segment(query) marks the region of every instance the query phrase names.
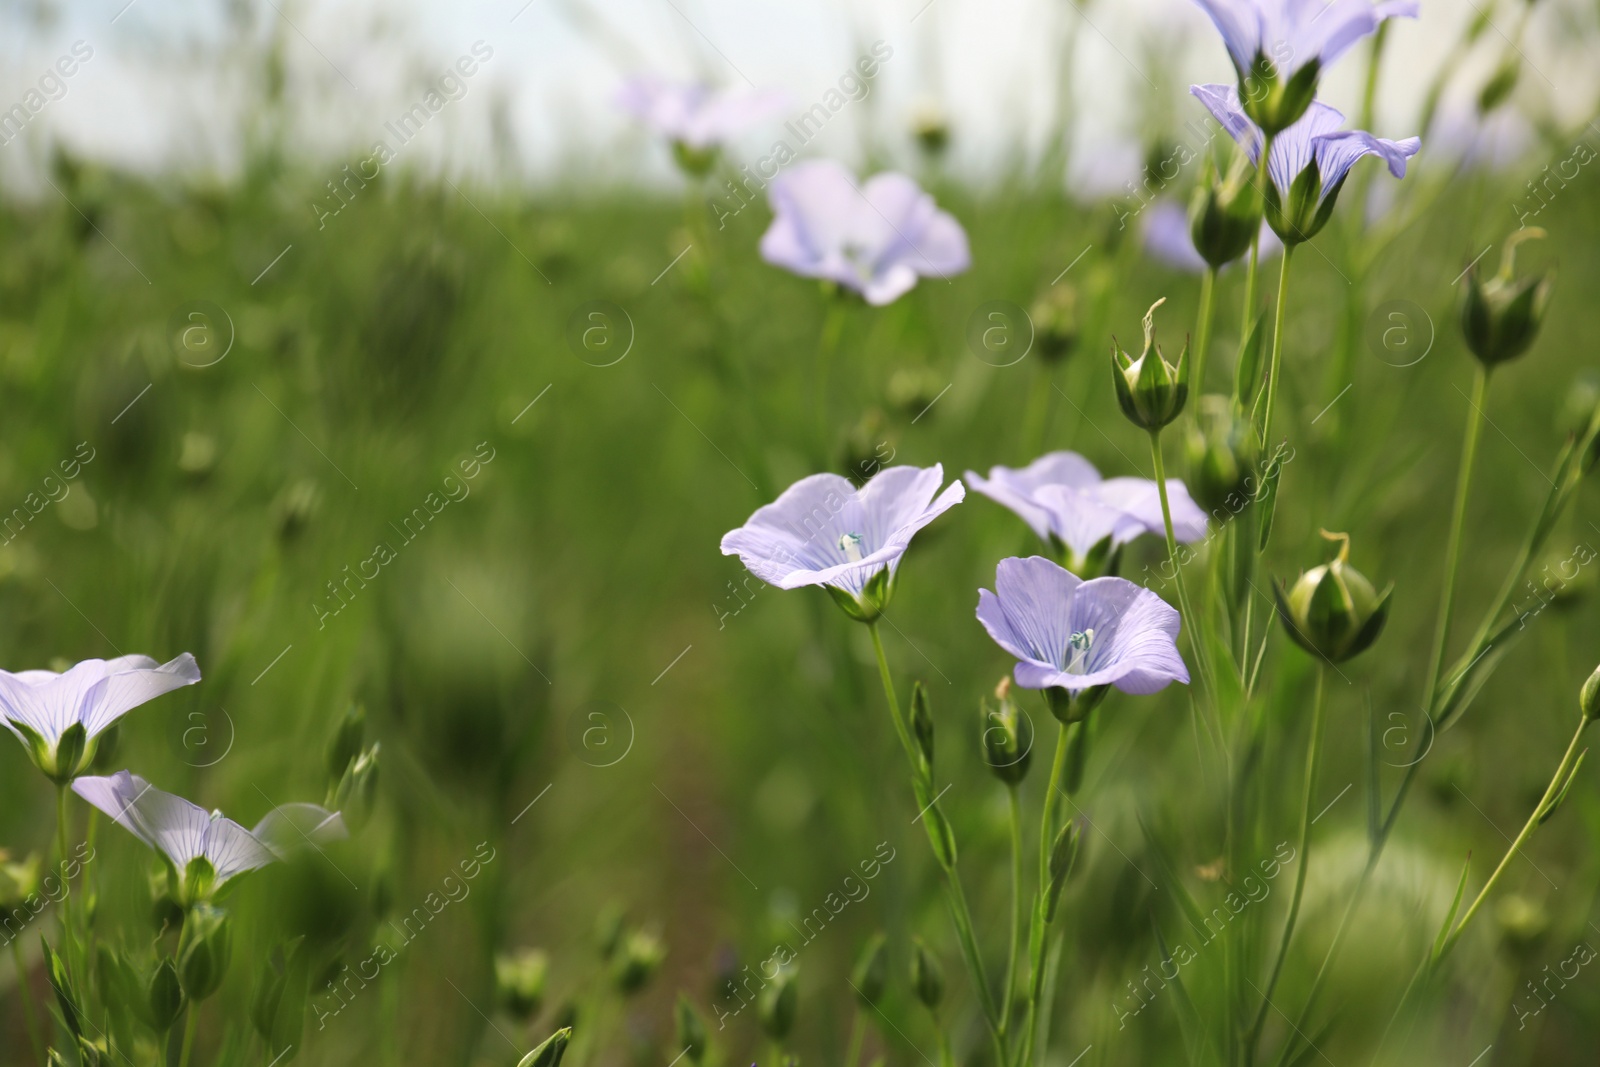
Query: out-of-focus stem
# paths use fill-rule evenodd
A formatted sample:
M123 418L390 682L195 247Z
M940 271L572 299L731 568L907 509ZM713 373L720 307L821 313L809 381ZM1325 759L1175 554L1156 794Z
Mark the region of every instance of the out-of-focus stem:
M1422 703L1431 716L1449 634L1451 613L1472 470L1483 420L1488 381L1488 371L1481 363L1476 368L1470 405L1472 409L1468 414L1451 524L1447 542L1445 571L1430 661Z
M1210 708L1217 734L1217 743L1221 744L1224 736L1220 718L1220 710L1215 703L1215 690L1211 683L1208 655L1200 634L1199 619L1193 610L1182 568L1177 557L1177 547L1166 482L1160 436L1160 429L1150 431L1152 456L1162 511L1169 555L1178 590L1183 624L1188 630L1190 643L1201 685L1203 700Z
M1022 910L1023 851L1021 806L1016 785L1007 785L1009 815L1012 889L1010 935L1000 1011L1000 1027L1002 1034L1008 1033L1012 1011L1017 967L1023 919Z
M1293 246L1285 244L1282 255L1274 321L1273 344L1268 373L1266 405L1262 422L1260 439L1263 449L1269 446L1272 416L1275 406L1281 372L1281 363L1287 296L1287 283Z
M12 937L10 942L20 1000L22 1004L26 1027L34 1053L34 1060L41 1064L45 1062L46 1053L39 1027L36 1009L29 984L27 970L19 937Z
M1202 276L1199 313L1196 332L1193 378L1193 391L1195 399L1204 394L1206 361L1213 318L1216 271L1208 265ZM1194 414L1198 419L1198 403Z

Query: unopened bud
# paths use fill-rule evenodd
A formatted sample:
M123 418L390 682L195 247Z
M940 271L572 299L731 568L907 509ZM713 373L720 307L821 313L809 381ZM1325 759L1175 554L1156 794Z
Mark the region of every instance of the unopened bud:
M172 1027L183 1007L184 997L177 970L172 957L164 957L157 966L151 977L147 987L147 997L150 1020L157 1033L164 1033Z
M1209 173L1197 187L1191 199L1188 214L1191 238L1195 248L1215 271L1241 257L1249 250L1260 232L1263 208L1262 196L1257 186L1255 170L1244 153L1237 152L1225 178L1212 178Z
M1600 666L1595 671L1585 682L1580 691L1580 707L1585 718L1590 721L1600 718Z
M645 986L658 970L666 955L666 945L654 934L643 930L630 933L620 946L615 966L614 976L617 987L624 995L636 993Z
M851 983L858 998L864 1007L875 1007L882 997L888 978L888 960L885 934L878 932L873 935L864 946L852 970Z
M1152 305L1144 318L1144 347L1140 356L1135 358L1114 341L1112 354L1113 377L1119 403L1126 417L1136 425L1150 431L1158 430L1176 419L1183 411L1188 394L1189 361L1187 340L1175 366L1167 362L1161 349L1154 341L1154 312L1166 299L1162 298Z
M923 765L925 774L931 774L934 760L934 725L926 689L919 679L913 686L911 698L911 727Z
M351 704L346 710L329 742L326 753L326 768L329 781L336 783L343 777L351 762L356 759L363 746L365 731L365 710L360 704Z
M519 1062L518 1067L559 1067L570 1042L572 1032L570 1028L561 1028L554 1033Z
M1062 281L1045 290L1033 303L1028 313L1034 332L1035 348L1046 364L1055 364L1062 362L1074 352L1079 342L1080 328L1077 291L1069 282Z
M1522 355L1536 340L1546 311L1554 277L1549 272L1524 278L1513 277L1516 248L1524 240L1544 238L1544 231L1533 226L1516 232L1506 241L1500 271L1487 282L1481 281L1474 269L1468 271L1461 318L1463 331L1468 348L1485 367L1492 367Z
M227 913L221 909L207 904L195 904L185 917L177 954L177 968L182 990L191 1001L200 1002L219 989L231 959L231 925Z
M548 968L548 956L540 949L524 949L512 954L496 954L494 968L497 1000L513 1017L525 1022L536 1016L543 1001Z
M1064 825L1058 833L1052 848L1049 860L1049 881L1047 890L1045 919L1047 923L1053 921L1061 892L1075 865L1081 844L1082 827L1077 821L1073 820Z
M931 1011L936 1009L944 994L944 979L941 967L937 959L920 938L914 938L911 962L911 983L917 999Z
M797 972L792 966L781 969L762 991L758 999L758 1019L763 1032L774 1041L782 1041L793 1028L798 1006Z
M1030 765L1034 734L1032 721L1011 696L1011 679L1007 677L996 687L997 707L983 706L982 739L985 761L996 776L1007 785L1016 785L1025 779Z
M1383 629L1389 611L1391 586L1378 594L1369 580L1348 563L1349 536L1324 532L1324 538L1341 541L1341 550L1334 560L1304 573L1290 590L1274 582L1275 598L1279 614L1291 638L1303 648L1335 664L1350 659L1370 646Z

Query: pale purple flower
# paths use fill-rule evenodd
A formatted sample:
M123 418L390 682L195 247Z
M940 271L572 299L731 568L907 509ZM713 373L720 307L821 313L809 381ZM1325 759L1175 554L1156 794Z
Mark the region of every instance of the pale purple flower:
M1284 81L1315 60L1323 71L1351 47L1375 31L1383 21L1395 17L1417 17L1420 8L1416 0L1383 0L1375 4L1368 0L1195 0L1217 28L1241 77L1249 73L1261 59L1267 60Z
M759 508L744 525L721 538L722 554L737 555L750 572L762 580L783 590L816 585L833 587L859 598L868 582L886 569L891 579L914 534L964 498L965 490L959 479L940 492L943 476L941 464L926 469L899 465L882 471L858 490L844 477L828 473L809 476L789 487L774 503Z
M1143 231L1143 246L1154 258L1172 268L1195 274L1203 273L1209 266L1194 246L1188 213L1182 205L1172 200L1161 200L1146 210ZM1260 234L1259 255L1264 260L1282 251L1282 243L1264 222Z
M870 305L886 305L910 290L921 276L945 277L966 270L971 265L967 239L962 227L907 175L891 172L879 173L860 186L848 170L830 159L801 162L772 182L768 195L776 216L759 244L764 260L806 277L827 279L861 294Z
M72 783L75 792L166 858L181 879L187 879L192 861L203 858L210 866L214 878L193 888L206 897L234 877L282 859L301 846L315 846L348 836L341 816L313 804L297 803L274 808L252 831L221 815L151 786L146 780L125 770L109 776L84 776Z
M995 592L981 589L976 616L996 643L1019 659L1013 673L1017 686L1033 689L1061 688L1074 692L1108 684L1130 694L1151 694L1173 681L1189 683L1189 675L1175 642L1180 629L1180 614L1152 591L1120 577L1105 577L1084 581L1048 559L1038 557L1002 559L997 568Z
M1302 117L1275 136L1268 164L1269 177L1282 199L1287 200L1294 180L1310 166L1316 166L1320 180L1319 205L1337 192L1353 165L1366 155L1378 155L1397 179L1405 176L1408 159L1421 149L1420 138L1412 137L1396 142L1362 131L1340 130L1345 117L1337 109L1314 100ZM1257 163L1263 140L1261 129L1244 113L1236 87L1214 84L1191 86L1191 92Z
M62 674L46 670L0 671L0 712L4 725L24 743L41 769L54 777L69 779L92 757L94 740L127 712L167 692L200 681L200 672L191 654L184 653L164 664L144 655L129 655L110 660L90 659L78 663ZM75 725L82 725L83 745L73 766L57 766L57 749L64 733Z
M969 470L964 479L974 489L1017 513L1043 541L1053 537L1067 547L1075 560L1084 560L1098 543L1110 536L1113 550L1147 532L1165 537L1165 523L1161 508L1159 487L1154 480L1132 477L1103 478L1093 464L1076 452L1058 451L1044 455L1023 469L993 466L987 479ZM1176 539L1185 542L1201 541L1206 535L1206 517L1178 478L1166 480Z
M669 140L697 150L718 146L782 108L787 98L781 92L770 90L720 90L702 83L676 83L656 75L634 77L624 84L616 99L620 107Z

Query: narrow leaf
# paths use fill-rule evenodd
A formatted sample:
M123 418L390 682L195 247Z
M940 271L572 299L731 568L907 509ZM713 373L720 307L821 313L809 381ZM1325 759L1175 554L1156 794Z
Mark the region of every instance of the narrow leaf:
M1470 866L1471 853L1469 852L1463 867L1452 902L1433 944L1431 959L1437 960L1451 931L1463 898Z
M1552 817L1563 802L1573 782L1577 776L1587 752L1587 748L1580 754L1556 795L1545 810L1541 814L1538 820L1538 825L1542 825Z

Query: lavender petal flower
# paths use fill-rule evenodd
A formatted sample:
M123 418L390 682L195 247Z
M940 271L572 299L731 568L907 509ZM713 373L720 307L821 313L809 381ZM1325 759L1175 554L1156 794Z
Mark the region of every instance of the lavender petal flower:
M1374 4L1367 0L1194 0L1218 29L1241 78L1264 58L1283 80L1314 61L1324 70L1353 45L1376 30L1383 21L1395 17L1416 17L1420 8L1415 0L1387 0Z
M670 140L698 150L718 146L782 108L786 100L785 93L769 90L745 91L722 91L701 83L678 83L656 76L649 75L632 78L624 84L617 97L618 106Z
M966 234L953 217L937 208L933 199L909 177L893 172L878 174L860 186L845 168L830 159L801 162L772 182L768 194L776 217L760 242L763 259L800 275L830 280L862 295L871 305L888 305L915 285L919 276L947 277L971 266Z
M745 525L724 535L720 545L724 555L737 555L753 575L781 589L816 585L829 586L859 597L868 581L887 569L891 577L914 535L966 495L961 481L954 481L941 494L942 465L926 468L900 466L884 469L858 490L845 478L832 474L814 474L792 485L774 503L758 508Z
M1044 557L1002 559L996 571L996 591L980 590L977 617L995 642L1019 659L1012 675L1019 686L1032 689L1061 688L1074 692L1108 684L1130 694L1152 694L1173 681L1188 683L1189 675L1175 644L1180 628L1179 613L1150 591L1122 578L1100 578L1084 581Z

